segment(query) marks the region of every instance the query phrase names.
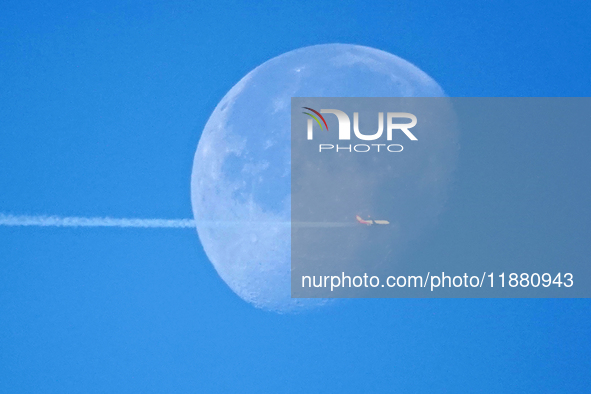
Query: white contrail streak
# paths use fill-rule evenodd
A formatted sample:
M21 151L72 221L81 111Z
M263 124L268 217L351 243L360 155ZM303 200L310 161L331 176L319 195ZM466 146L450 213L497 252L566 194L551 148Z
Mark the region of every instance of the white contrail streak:
M1 214L0 212L0 226L25 226L48 227L108 227L131 228L196 228L198 223L194 220L190 219L148 219L128 218L90 217L70 217L48 216L34 216ZM250 222L228 221L204 221L199 223L200 226L225 227L252 225L306 227L348 227L354 225L353 223L339 222L266 222L256 221Z
M102 218L98 217L69 217L47 216L34 216L12 215L0 214L0 226L30 226L53 227L120 227L124 228L128 227L143 228L195 228L195 221L190 219L141 219L129 218L119 219L106 217Z

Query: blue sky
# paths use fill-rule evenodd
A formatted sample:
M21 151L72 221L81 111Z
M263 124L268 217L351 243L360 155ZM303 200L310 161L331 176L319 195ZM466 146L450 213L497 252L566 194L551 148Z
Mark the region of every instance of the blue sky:
M487 2L462 1L354 2L256 2L51 2L3 1L0 12L0 213L172 218L191 218L189 187L191 165L200 132L218 101L243 75L269 58L299 47L320 43L341 42L372 46L408 59L436 79L449 96L590 96L591 7L585 1ZM0 228L0 392L335 392L582 392L590 386L591 304L588 300L357 300L309 314L284 316L258 310L239 299L219 278L205 256L195 233L189 230ZM439 225L410 258L517 259L530 258L589 261L589 135L568 135L568 139L553 135L522 136L492 150L497 141L490 135L462 135L456 186Z

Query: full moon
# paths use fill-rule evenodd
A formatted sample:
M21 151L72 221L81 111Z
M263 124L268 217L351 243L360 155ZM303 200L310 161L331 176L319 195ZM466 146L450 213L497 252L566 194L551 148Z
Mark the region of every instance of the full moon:
M317 299L291 299L290 294L290 236L291 204L290 104L292 97L442 97L445 93L434 80L414 65L390 53L363 46L339 44L328 44L302 48L283 54L264 63L247 74L221 100L211 115L204 129L195 154L191 184L192 207L199 237L206 253L219 275L239 297L259 308L281 312L295 311L320 305L325 301Z

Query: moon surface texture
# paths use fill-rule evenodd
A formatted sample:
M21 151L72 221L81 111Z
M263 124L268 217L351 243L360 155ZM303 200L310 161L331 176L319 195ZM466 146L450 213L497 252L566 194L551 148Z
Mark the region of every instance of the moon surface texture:
M325 303L320 299L291 299L290 294L291 243L290 236L291 200L290 106L292 97L442 97L445 93L432 78L412 64L392 54L368 47L340 44L328 44L302 48L283 54L264 63L247 74L221 100L210 117L204 129L195 154L191 184L192 207L199 237L208 257L221 277L239 297L259 308L281 312L290 312L314 307Z

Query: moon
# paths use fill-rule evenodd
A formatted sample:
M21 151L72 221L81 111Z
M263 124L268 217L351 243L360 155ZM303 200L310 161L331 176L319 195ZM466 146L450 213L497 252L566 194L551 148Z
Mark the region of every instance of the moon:
M394 55L374 48L344 44L328 44L307 47L288 52L263 63L243 77L221 100L211 115L204 129L195 154L191 182L191 201L198 234L206 254L220 276L239 297L259 308L280 312L291 312L322 305L327 301L318 299L291 299L290 294L290 236L291 204L290 109L291 97L440 97L445 95L441 87L428 75L412 64Z

